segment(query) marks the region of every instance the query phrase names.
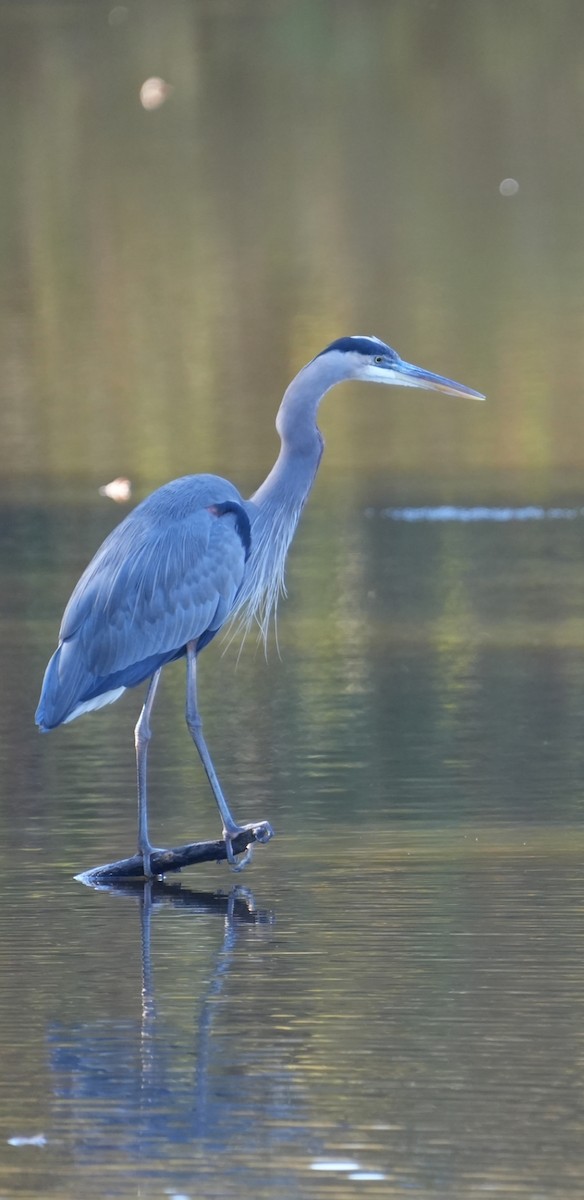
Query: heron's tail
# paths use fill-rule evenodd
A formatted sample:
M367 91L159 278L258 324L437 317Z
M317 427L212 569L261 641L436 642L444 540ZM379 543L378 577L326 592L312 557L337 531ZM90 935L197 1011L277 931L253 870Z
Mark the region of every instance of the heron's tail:
M70 705L70 688L64 687L61 674L61 655L64 646L60 645L51 658L46 668L39 702L35 715L35 721L41 732L48 732L62 723L66 718Z
M93 678L84 663L75 639L62 641L48 663L45 673L39 702L35 716L36 723L42 732L48 732L77 715L85 693L91 686Z
M115 702L127 688L135 686L150 678L158 668L185 654L185 647L154 655L103 676L96 675L85 663L85 658L78 640L74 637L62 642L51 658L46 669L35 720L41 732L48 732L61 724L66 723L85 713Z

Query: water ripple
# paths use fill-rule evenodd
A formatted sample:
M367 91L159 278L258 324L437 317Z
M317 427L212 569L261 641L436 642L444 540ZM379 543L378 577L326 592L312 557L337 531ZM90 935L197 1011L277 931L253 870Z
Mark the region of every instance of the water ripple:
M520 507L502 507L484 506L464 507L449 505L442 506L387 508L381 509L378 513L373 509L367 509L365 515L371 517L377 515L384 519L408 522L488 522L536 521L555 520L574 520L584 516L584 507L564 508L558 507L548 508L532 505Z

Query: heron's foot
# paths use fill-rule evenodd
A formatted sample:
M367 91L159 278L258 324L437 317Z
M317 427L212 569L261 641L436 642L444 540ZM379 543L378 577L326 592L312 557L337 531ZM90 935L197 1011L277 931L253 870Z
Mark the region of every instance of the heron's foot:
M274 832L268 821L251 823L244 826L233 825L228 829L224 828L223 832L225 841L228 862L234 871L241 871L249 864L253 857L253 850L255 842L265 844L274 836ZM254 842L249 845L242 855L238 855L234 852L233 843L237 836L248 831L254 832Z
M151 864L151 857L155 854L164 852L162 849L149 844L145 847L139 847L138 853L142 856L144 878L150 880L160 878L160 874L153 871Z

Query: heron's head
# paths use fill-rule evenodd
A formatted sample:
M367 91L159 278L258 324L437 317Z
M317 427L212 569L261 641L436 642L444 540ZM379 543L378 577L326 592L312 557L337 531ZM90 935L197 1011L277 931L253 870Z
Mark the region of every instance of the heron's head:
M339 339L328 346L317 358L330 357L330 361L338 367L339 379L358 379L379 383L434 390L453 395L483 400L483 395L450 379L428 371L402 360L393 349L375 337L367 336L353 336Z

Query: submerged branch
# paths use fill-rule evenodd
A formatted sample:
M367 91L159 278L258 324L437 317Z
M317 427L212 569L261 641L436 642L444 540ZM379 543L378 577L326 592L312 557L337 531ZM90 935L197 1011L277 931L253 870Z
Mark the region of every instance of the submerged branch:
M225 840L220 840L192 843L170 849L152 851L151 865L154 876L160 877L169 872L178 871L185 867L210 862L220 862L228 859ZM138 853L129 858L93 868L76 876L79 881L91 886L116 880L144 878L142 856ZM248 847L256 843L265 844L274 835L265 822L242 830L232 841L232 848L236 855L244 854Z

